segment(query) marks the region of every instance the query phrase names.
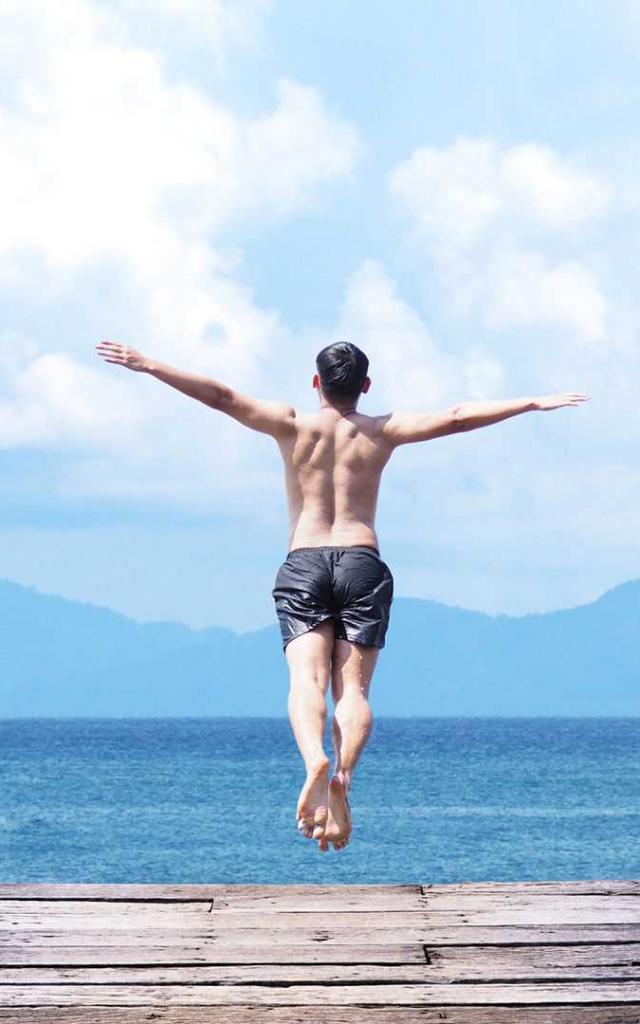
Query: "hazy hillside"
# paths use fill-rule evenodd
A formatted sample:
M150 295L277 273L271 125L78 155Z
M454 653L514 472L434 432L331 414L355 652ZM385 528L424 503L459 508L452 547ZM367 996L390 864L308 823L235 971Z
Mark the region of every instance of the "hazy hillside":
M175 622L138 623L110 610L49 595L0 579L0 716L284 715L288 677L276 626L243 635L215 627L197 632ZM424 600L396 598L387 644L379 659L372 695L376 713L398 715L640 715L640 579L612 589L595 602L564 611L520 617L490 616Z

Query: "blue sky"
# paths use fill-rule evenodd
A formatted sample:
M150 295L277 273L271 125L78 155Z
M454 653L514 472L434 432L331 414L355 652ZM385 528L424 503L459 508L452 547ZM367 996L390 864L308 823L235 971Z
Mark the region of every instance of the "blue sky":
M593 396L585 407L524 416L497 427L398 451L381 488L379 526L383 554L395 571L397 593L514 614L579 604L640 573L638 444L640 440L637 272L640 190L637 182L640 19L635 3L457 2L319 4L249 0L68 1L63 10L30 0L4 8L0 95L1 175L0 323L0 575L70 597L105 604L134 616L253 628L274 621L269 589L286 548L285 504L276 446L146 377L98 361L94 344L115 337L160 359L218 377L240 389L313 407L313 356L326 342L347 336L370 353L373 386L362 411L442 407L454 401L576 389Z

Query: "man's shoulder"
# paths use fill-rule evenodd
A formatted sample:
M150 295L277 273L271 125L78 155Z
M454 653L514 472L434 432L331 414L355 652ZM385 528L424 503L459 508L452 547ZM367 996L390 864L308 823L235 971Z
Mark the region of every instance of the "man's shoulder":
M383 434L385 426L392 414L390 413L382 413L384 414L366 415L361 413L361 427L373 436Z

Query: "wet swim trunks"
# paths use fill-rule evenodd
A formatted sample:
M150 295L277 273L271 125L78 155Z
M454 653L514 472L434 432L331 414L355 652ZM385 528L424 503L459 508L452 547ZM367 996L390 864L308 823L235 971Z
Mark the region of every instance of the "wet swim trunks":
M393 593L393 575L374 547L354 545L348 547L328 546L298 548L290 551L278 571L272 593L281 630L283 649L292 640L330 618L334 620L334 637L381 649L384 645Z

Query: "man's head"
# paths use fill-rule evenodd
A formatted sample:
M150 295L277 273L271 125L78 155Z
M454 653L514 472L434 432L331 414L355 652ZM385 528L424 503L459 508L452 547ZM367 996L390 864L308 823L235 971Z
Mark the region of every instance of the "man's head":
M367 374L369 362L367 356L354 344L347 342L338 342L321 349L316 358L317 373L314 377L313 385L320 388L322 396L332 404L340 405L351 404L355 406L361 393L367 393L371 382Z

